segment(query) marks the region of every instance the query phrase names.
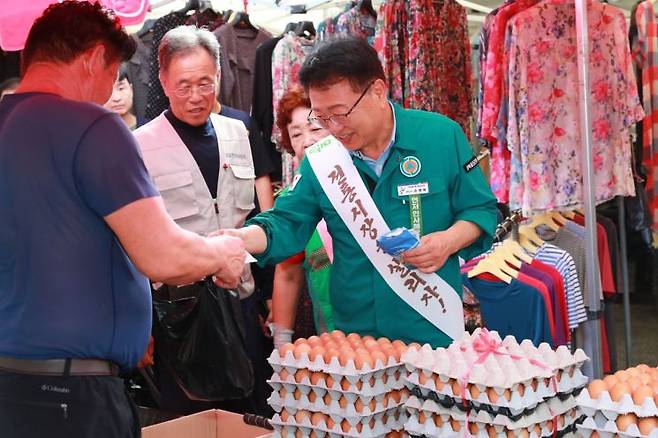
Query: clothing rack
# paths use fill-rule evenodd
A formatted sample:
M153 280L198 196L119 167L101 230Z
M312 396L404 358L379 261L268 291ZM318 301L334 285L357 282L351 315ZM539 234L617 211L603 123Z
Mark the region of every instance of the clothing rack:
M499 242L503 240L509 233L514 231L518 224L523 218L523 217L520 211L513 211L509 217L505 219L502 223L498 225L494 233L493 238L494 242Z

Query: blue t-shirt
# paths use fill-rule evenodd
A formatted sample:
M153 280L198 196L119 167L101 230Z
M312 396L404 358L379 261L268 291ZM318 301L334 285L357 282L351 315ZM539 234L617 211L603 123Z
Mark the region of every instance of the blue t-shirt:
M542 295L533 287L515 279L510 284L476 278L469 278L465 273L462 277L463 285L473 292L479 302L484 325L489 329L497 331L502 338L508 335L513 335L519 343L525 339L531 340L535 346L543 342L552 343L550 325Z
M110 360L125 368L133 368L144 353L151 329L151 300L148 281L132 263L103 217L134 201L159 194L152 184L133 137L118 116L97 105L67 100L52 94L26 93L5 96L0 103L0 356L39 359L62 358L93 358Z

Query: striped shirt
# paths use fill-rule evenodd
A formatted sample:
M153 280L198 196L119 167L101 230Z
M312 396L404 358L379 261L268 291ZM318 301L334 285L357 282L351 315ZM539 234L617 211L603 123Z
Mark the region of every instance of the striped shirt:
M538 260L556 268L563 278L566 296L569 325L569 329L575 329L581 323L587 320L587 316L584 304L582 292L574 260L568 252L551 244L544 244L539 249L535 257Z

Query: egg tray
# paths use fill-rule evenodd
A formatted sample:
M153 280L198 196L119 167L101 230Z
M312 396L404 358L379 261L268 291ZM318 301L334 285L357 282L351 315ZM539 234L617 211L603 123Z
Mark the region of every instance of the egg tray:
M425 345L419 349L410 348L403 354L402 359L410 376L419 376L421 372L427 379L433 379L437 374L443 383L453 380L461 380L469 369L471 370L466 383L478 385L482 387L493 387L500 391L513 388L520 384L528 385L534 381L556 377L558 381L558 392L567 392L573 387L580 387L586 380L580 369L587 357L582 350L577 350L570 361L566 361L566 356L571 354L559 348L561 360L566 366L549 370L540 368L528 363L519 365L508 357L503 357L505 368L500 368L496 361L497 372L484 368L488 360L495 361L494 355L489 356L482 364L470 365L476 361L477 357L473 359L474 352L469 355L457 349L457 353L447 353L454 349L455 342L446 349L432 350L429 345ZM451 358L450 354L465 356L458 360ZM556 358L551 362L557 362Z
M283 399L277 392L273 393L267 401L270 406L278 413L284 408L289 409L300 409L337 415L343 417L350 417L371 416L403 405L408 397L406 390L401 393L398 401L392 398L390 394L384 394L373 397L366 397L355 394L344 394L334 391L329 391L330 403L326 403L323 397L317 395L314 402L310 402L309 395L317 393L311 392L302 395L299 399L295 399L292 393L288 393ZM340 407L339 399L344 396L347 402L345 409ZM359 400L363 409L358 413L355 403Z
M432 400L445 408L450 408L454 407L465 412L471 409L478 411L486 411L494 415L504 415L515 421L525 415L531 415L540 403L555 397L563 401L571 397L577 397L583 387L577 388L570 393L560 393L555 396L544 399L523 409L514 409L507 407L497 406L467 399L465 404L462 399L455 399L446 395L440 394L423 387L415 386L410 388L410 393L420 399L425 400L427 399Z
M335 423L333 428L329 428L324 420L315 425L312 424L310 418L304 418L301 423L297 422L293 416L296 411L291 409L285 409L291 415L286 422L282 421L280 414L275 414L270 421L275 430L274 436L290 436L290 434L282 435L281 432L282 428L291 429L289 428L299 429L305 437L310 435L313 430L317 436L323 436L337 437L339 436L350 437L373 438L382 436L394 430L402 430L404 424L407 420L406 410L400 407L369 416L351 417L344 418L338 415L328 414ZM351 426L346 432L342 428L343 419Z
M617 437L624 438L628 437L645 438L658 438L658 428L653 430L650 435L642 435L637 425L636 424L632 424L623 432L619 430L615 422L611 420L607 420L604 416L599 416L593 417L588 415L583 422L578 425L579 432L583 438L589 438L595 430L601 438L610 438Z
M499 438L508 438L508 432L512 433L514 437L524 436L529 438L550 437L563 437L574 433L577 424L581 418L578 409L574 408L564 414L564 422L557 422L558 430L554 433L553 429L554 425L553 418L547 421L531 424L527 427L511 429L501 425L494 425L481 421L473 417L469 419L470 436L480 438L488 438L492 436ZM441 437L461 437L465 436L464 429L466 425L465 421L458 421L459 428L456 432L453 427L454 420L448 415L440 415L429 412L424 412L425 419L424 424L420 422L421 416L410 414L409 419L405 425L405 430L412 436ZM496 431L495 435L490 435L491 430ZM539 432L536 430L539 425Z
M319 355L312 361L307 353L300 354L299 358L295 358L292 351L288 351L283 357L280 356L278 350L274 349L268 359L269 363L275 372L280 372L280 370L285 368L291 371L301 369L308 369L311 371L320 371L334 375L349 376L369 379L371 375L383 372L392 368L402 368L402 362L396 361L394 357L390 356L385 364L378 360L372 368L366 363L362 369L357 369L354 360L347 361L345 365L341 365L337 357L332 357L330 362L326 363L323 357Z
M561 415L577 407L576 399L572 397L564 401L554 398L538 405L537 409L533 413L514 420L506 416L498 414L492 414L486 411L471 410L469 413L455 407L451 408L445 408L431 400L420 400L414 396L410 396L406 404L407 410L422 411L429 412L434 414L445 415L459 421L465 421L467 417L474 421L480 422L493 425L499 425L504 426L511 430L515 429L526 428L531 425L551 420L557 415Z
M511 388L510 400L502 396L507 389L493 388L499 397L495 402L491 401L486 387L478 384L474 386L481 392L474 401L470 391L467 387L464 394L467 400L475 404L493 406L500 408L507 408L510 416L516 416L544 401L559 395L568 396L581 390L588 384L588 378L582 374L581 369L574 369L573 376L563 372L561 379L557 381L557 394L555 391L551 379L541 379L536 382L536 388L526 384L523 396L517 391L518 385ZM419 384L419 373L411 373L406 376L408 388L418 387L422 397L430 397L433 393L438 402L446 403L446 399L451 399L456 404L462 405L462 398L461 389L455 394L449 380L439 379L445 385L437 390L434 378L428 378L424 384Z
M637 405L629 394L624 394L618 402L613 401L608 391L603 391L597 399L592 399L587 388L581 392L578 400L584 412L588 416L593 416L595 412L600 411L610 420L614 421L619 415L632 413L639 417L658 417L658 408L653 397L647 397L641 405Z
M268 382L276 391L281 387L274 388L274 385L283 385L290 389L290 385L302 388L306 387L338 391L342 393L354 393L366 396L374 396L386 393L393 389L402 389L406 383L406 379L403 375L402 370L391 368L378 378L360 379L354 380L353 376L330 375L334 381L332 387L327 387L325 377L321 377L316 386L312 384L309 377L305 377L298 382L295 380L294 375L290 374L285 379L281 379L280 373L275 372L272 377ZM385 374L386 382L384 383L383 378ZM288 390L295 390L293 388Z

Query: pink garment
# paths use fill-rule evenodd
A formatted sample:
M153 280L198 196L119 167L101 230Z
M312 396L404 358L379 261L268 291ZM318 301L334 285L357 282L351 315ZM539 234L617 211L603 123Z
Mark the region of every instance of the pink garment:
M50 4L58 2L54 0L0 0L0 47L5 51L17 51L23 49L30 30L34 22ZM114 10L124 26L139 24L143 22L150 5L148 0L100 0L101 4L107 8Z
M107 8L114 10L116 14L120 19L123 26L137 25L143 22L150 7L150 3L149 0L100 0L100 3Z
M333 264L334 255L333 250L333 243L332 238L328 231L327 225L324 219L323 219L317 224L316 228L321 239L325 250L331 263Z
M521 208L524 215L529 216L539 211L581 208L583 200L582 163L582 146L579 114L579 97L574 3L566 0L546 0L520 13L510 20L509 59L508 81L509 88L507 141L511 156L510 209ZM619 195L624 196L634 195L634 184L631 167L631 149L629 128L643 117L638 95L628 42L625 17L620 9L591 0L588 14L589 24L592 140L596 203L603 202Z
M17 51L23 49L29 31L33 23L54 0L31 0L27 1L3 0L0 3L0 45L4 51Z

